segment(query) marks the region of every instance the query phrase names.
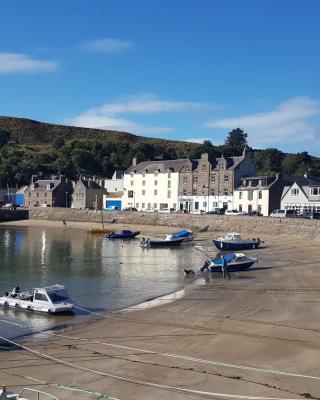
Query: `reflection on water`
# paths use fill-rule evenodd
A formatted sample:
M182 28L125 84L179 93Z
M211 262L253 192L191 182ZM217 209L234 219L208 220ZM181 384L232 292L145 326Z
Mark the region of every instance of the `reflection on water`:
M10 228L0 227L0 234L0 294L18 285L22 289L30 289L59 283L65 285L71 296L80 307L95 311L110 310L126 307L181 289L185 283L183 268L197 269L201 264L204 254L195 250L192 245L169 249L142 249L139 245L139 239L129 241L109 240L99 235L89 235L84 231L60 228ZM32 331L47 329L55 325L86 317L83 313L76 312L76 316L50 316L0 308L0 336L13 337Z

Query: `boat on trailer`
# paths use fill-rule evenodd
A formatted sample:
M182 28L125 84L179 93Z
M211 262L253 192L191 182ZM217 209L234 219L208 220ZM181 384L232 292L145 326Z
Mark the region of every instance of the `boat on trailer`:
M231 272L243 271L248 270L256 261L257 263L257 258L247 256L243 253L229 253L223 256L224 260L227 262L228 270ZM201 270L202 271L206 270L210 272L222 272L222 263L223 261L221 257L209 260Z
M232 233L228 233L223 237L218 238L213 240L215 247L221 251L231 251L246 250L255 249L259 247L262 242L259 238L255 239L256 238L248 239L241 238L240 234L235 232L230 232Z
M165 238L165 240L179 239L182 238L184 242L191 241L194 239L196 235L195 235L192 231L184 229L177 232L171 234L167 234Z
M21 293L19 287L14 288L11 292L6 292L4 296L0 297L0 305L6 307L24 310L48 313L54 314L71 312L74 307L75 303L69 296L64 286L56 284L42 288L36 288L31 291L22 291Z
M128 230L123 230L119 232L111 232L110 234L106 235L106 238L113 239L132 239L139 235L140 233L139 231L135 231L135 232Z

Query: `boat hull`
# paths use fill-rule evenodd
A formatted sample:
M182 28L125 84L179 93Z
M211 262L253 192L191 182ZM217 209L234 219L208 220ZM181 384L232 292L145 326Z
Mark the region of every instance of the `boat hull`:
M221 251L231 251L248 250L255 249L259 247L260 243L260 241L256 241L240 242L233 242L227 241L213 240L213 243L215 247Z
M148 244L149 247L158 247L162 248L169 247L176 247L181 245L181 244L184 240L182 237L181 239L165 240L150 240Z
M228 266L228 271L231 272L235 272L248 270L256 261L257 260L252 260L248 261L239 263L229 263ZM221 265L214 265L216 266L211 266L210 269L211 272L222 272L222 270Z
M107 236L107 238L112 239L132 239L136 237L136 236L140 234L140 232L134 232L130 233L112 233Z
M0 297L0 306L11 308L18 310L27 311L31 311L43 313L55 314L59 314L72 313L74 306L73 304L68 304L55 306L51 305L43 305L37 304L31 301L22 300L8 297L4 296L5 297Z

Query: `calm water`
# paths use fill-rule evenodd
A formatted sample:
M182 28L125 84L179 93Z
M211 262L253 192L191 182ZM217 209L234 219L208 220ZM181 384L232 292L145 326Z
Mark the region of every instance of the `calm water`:
M30 289L58 283L65 285L71 297L76 301L78 306L92 311L113 310L137 304L152 298L166 294L182 288L187 283L182 268L199 268L205 256L190 244L177 249L140 249L139 239L130 241L109 240L100 235L90 235L83 231L73 229L32 227L28 228L14 228L0 227L0 294L18 285L22 289ZM80 320L87 317L86 313L76 312L75 316L50 316L0 308L0 336L13 337L49 328L55 325Z

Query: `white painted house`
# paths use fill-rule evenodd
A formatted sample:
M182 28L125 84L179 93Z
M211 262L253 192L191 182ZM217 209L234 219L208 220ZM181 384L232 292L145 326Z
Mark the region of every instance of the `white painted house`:
M179 172L191 164L189 159L179 159L177 160L149 161L136 164L134 159L133 165L124 173L124 183L123 208L130 207L136 207L139 211L150 210L159 210L166 208L177 210L178 206L179 180Z
M283 179L281 174L277 174L276 176L254 176L242 178L241 185L236 188L233 194L233 209L246 213L253 211L260 212L263 216L267 216L274 210L280 208L281 198L284 187L289 183Z
M124 172L120 170L115 170L115 171L111 179L103 179L99 180L99 184L109 193L119 192L123 191L123 178Z
M289 185L284 188L282 197L281 202L281 209L295 210L299 214L305 212L320 212L320 178L310 177L310 179L306 176L295 179L293 185Z

